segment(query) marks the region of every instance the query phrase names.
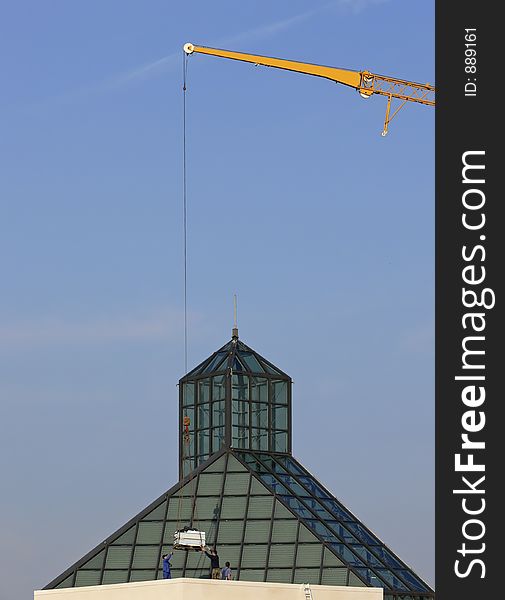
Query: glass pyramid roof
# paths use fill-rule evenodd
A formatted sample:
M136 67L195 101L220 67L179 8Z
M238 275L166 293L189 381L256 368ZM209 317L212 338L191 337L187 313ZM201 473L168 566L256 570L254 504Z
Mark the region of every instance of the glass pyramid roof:
M221 563L230 560L234 579L294 583L383 587L385 600L426 600L434 597L433 591L308 472L300 463L290 456L222 449L189 476L173 487L49 584L44 589L75 587L156 579L162 576L161 556L170 551L174 532L186 524L205 531L208 545L216 544ZM175 551L172 561L172 577L209 577L209 560L200 552Z
M288 378L290 377L240 340L234 338L227 343L182 378L181 381L207 375L223 373L230 369L235 373L245 373L259 375L272 375L278 378Z

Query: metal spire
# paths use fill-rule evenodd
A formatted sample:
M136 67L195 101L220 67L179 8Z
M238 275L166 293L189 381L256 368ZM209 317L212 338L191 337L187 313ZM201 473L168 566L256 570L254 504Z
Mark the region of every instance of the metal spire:
M232 339L238 339L238 335L237 314L237 296L235 293L233 297L234 301L234 325L232 331Z

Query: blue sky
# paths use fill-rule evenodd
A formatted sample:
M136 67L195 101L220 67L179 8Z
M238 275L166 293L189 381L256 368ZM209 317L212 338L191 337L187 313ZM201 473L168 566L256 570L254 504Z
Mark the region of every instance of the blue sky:
M192 2L107 0L32 2L20 0L0 8L0 63L4 85L0 100L0 389L1 499L0 598L27 598L177 481L177 381L184 372L182 260L182 137L181 48L186 41L429 82L434 82L434 18L432 2L391 0ZM380 136L385 108L382 97L363 101L354 91L321 79L197 55L188 60L188 254L189 364L193 366L228 340L232 323L232 295L238 293L240 338L294 377L294 454L418 573L433 584L433 398L434 110L413 104L399 114L386 138Z

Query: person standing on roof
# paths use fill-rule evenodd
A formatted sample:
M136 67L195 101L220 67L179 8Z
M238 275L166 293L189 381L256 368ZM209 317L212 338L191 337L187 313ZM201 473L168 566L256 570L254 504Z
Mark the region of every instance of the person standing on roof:
M221 572L219 562L219 555L218 557L216 546L213 546L209 553L203 545L200 551L204 552L211 562L211 579L221 579Z
M230 562L226 561L225 566L221 571L221 579L231 581L232 579L232 571L230 566Z
M174 553L169 553L171 554L167 554L163 555L163 579L171 579L171 568L170 559L172 558L173 554Z

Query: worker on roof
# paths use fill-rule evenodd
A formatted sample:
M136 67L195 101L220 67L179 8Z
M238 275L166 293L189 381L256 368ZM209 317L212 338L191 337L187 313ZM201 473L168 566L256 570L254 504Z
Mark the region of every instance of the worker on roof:
M206 550L205 546L201 546L201 551L204 552L211 562L211 579L221 579L221 573L219 561L219 556L218 556L215 544L210 550L210 552Z
M228 581L232 580L232 572L229 561L225 562L225 566L221 571L221 579L224 580L228 580Z
M171 554L167 554L163 555L163 579L171 579L171 566L170 559L172 558L173 554L174 553L169 553Z

